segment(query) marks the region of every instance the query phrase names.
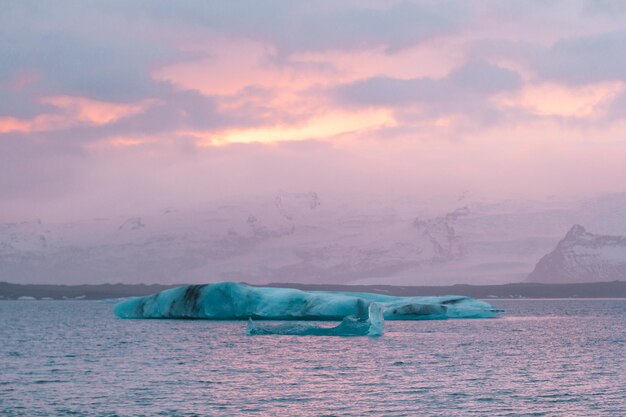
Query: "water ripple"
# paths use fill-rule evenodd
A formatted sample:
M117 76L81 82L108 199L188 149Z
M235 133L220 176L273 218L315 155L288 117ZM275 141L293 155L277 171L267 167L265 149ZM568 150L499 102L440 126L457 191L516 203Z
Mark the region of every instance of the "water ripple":
M21 416L78 415L83 416L196 416L214 415L303 416L406 416L425 415L466 416L626 416L626 381L623 370L626 333L626 302L618 300L555 300L547 301L494 301L509 314L498 320L461 320L387 323L386 333L382 338L282 337L252 338L245 336L245 322L118 320L113 317L109 305L91 302L3 301L0 328L0 415Z

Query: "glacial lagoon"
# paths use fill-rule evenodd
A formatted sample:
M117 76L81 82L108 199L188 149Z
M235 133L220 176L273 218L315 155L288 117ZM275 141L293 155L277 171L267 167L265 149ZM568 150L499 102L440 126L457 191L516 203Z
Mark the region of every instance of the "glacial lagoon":
M199 320L124 320L114 317L112 305L91 301L0 301L0 415L17 416L82 415L92 416L301 415L361 416L366 415L527 416L626 416L626 377L623 371L626 348L626 300L573 300L489 300L490 305L507 312L498 318L475 320L386 321L383 337L315 337L288 336L246 337L246 322ZM318 322L318 326L334 326L338 323Z

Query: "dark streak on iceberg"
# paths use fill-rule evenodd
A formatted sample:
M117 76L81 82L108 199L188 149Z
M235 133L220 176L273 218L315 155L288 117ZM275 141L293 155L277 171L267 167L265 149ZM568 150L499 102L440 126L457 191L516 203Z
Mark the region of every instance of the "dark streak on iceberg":
M158 318L183 319L240 320L289 320L340 321L347 317L365 317L373 302L379 305L385 320L416 320L462 318L484 318L493 317L499 312L486 302L461 296L413 297L398 297L367 293L312 291L302 291L297 289L252 287L247 285L229 282L185 286L171 289L149 296L132 298L119 303L114 308L115 315L121 318Z

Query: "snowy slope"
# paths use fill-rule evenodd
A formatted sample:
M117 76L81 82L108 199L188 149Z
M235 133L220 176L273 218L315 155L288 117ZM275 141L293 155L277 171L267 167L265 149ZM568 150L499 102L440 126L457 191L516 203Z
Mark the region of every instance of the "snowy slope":
M602 282L618 280L626 280L626 237L622 236L598 235L587 232L581 225L574 225L553 251L542 258L526 281L534 282L557 283L590 282Z
M116 218L102 218L57 224L35 221L0 225L0 281L31 283L199 283L229 280L257 283L277 282L427 284L476 283L481 284L522 281L543 255L552 250L572 224L583 223L601 233L626 233L626 195L612 195L586 201L506 202L488 203L461 201L435 206L423 201L331 201L312 193L281 193L275 196L188 211L171 209Z

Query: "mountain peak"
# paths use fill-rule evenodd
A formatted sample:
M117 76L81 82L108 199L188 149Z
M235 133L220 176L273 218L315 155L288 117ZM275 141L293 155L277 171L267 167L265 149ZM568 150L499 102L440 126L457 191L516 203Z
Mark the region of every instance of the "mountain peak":
M595 282L621 280L626 279L626 237L618 236L598 235L587 232L583 226L576 224L568 232L563 239L559 242L554 250L540 259L532 273L528 276L527 281L532 282L561 283L586 282Z
M586 229L580 224L576 224L572 226L572 227L567 233L564 240L571 240L583 235L587 234L587 233Z

